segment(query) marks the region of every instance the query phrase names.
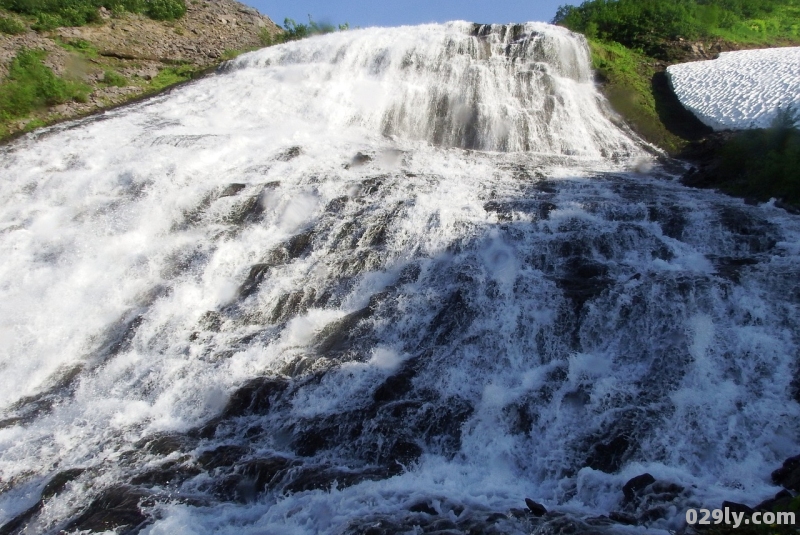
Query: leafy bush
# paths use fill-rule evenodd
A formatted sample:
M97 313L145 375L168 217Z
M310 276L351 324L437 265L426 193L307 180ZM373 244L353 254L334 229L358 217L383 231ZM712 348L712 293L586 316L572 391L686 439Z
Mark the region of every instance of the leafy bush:
M105 70L102 82L108 86L123 87L128 86L128 80L122 75L112 70Z
M734 135L721 150L722 161L719 167L720 179L723 183L725 189L734 193L765 200L773 196L800 207L800 132L796 125L797 117L785 111L776 121L771 128L743 131Z
M156 20L175 20L181 18L186 12L186 6L183 0L147 0L146 6L144 13L149 17Z
M80 26L100 20L98 9L104 7L116 13L128 12L141 13L155 20L174 20L183 16L186 11L184 0L0 0L0 7L16 13L36 17L36 22L32 28L41 31L49 30L63 26Z
M191 65L186 64L173 67L167 67L163 69L150 81L149 88L150 90L157 91L169 86L172 85L190 80L195 75L196 71Z
M800 18L800 0L587 0L579 6L564 5L559 8L553 22L585 34L589 37L615 41L629 47L639 49L651 55L658 52L658 45L665 40L723 37L734 41L761 42L771 38L784 38L798 35L797 23Z
M89 58L96 58L98 55L98 49L90 42L79 38L66 41L59 39L55 40L57 44L66 50L77 53Z
M337 27L329 23L317 23L309 14L309 24L298 23L292 19L288 18L284 19L284 31L279 34L272 35L266 28L262 28L259 33L260 40L263 46L270 46L309 37L315 35L330 33L337 31L345 31L349 29L349 23L341 24Z
M65 80L55 75L52 70L44 65L42 61L46 55L45 51L40 50L22 49L11 62L7 79L0 87L0 120L7 121L15 118L24 117L36 109L51 105L59 104L70 100L85 101L87 97L88 88L82 84Z
M27 27L15 19L6 17L0 16L0 33L12 35L23 33L27 31Z

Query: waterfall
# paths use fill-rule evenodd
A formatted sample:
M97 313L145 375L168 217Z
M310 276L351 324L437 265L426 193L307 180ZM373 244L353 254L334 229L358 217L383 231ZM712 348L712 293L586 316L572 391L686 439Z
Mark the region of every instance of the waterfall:
M711 192L687 189L676 181L676 162L654 161L649 148L622 125L593 85L587 44L581 36L541 23L483 26L459 23L357 30L325 35L244 54L210 76L143 102L35 132L0 149L0 222L0 525L5 533L55 533L63 529L136 533L411 533L435 529L552 533L570 522L587 532L615 532L603 515L624 510L654 531L680 528L685 508L770 496L776 490L764 476L797 451L800 385L793 383L799 344L800 220L769 204L755 206ZM668 487L659 500L631 503L620 490L627 480L646 471ZM526 496L552 512L539 519L524 512ZM634 170L643 159L657 164L647 175Z

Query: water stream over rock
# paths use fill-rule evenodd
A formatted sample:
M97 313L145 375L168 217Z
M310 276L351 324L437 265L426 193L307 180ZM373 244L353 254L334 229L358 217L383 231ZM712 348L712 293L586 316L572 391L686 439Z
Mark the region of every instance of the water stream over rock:
M143 103L41 131L1 149L0 164L0 533L30 534L83 530L154 534L493 533L619 532L623 519L631 532L679 529L685 508L775 494L765 475L798 449L798 384L794 383L800 339L800 219L768 204L759 206L677 184L675 163L665 163L618 122L592 83L587 45L581 37L545 24L482 26L461 23L341 32L245 54L215 75ZM647 471L657 480L646 497L623 493L624 482ZM537 517L524 498L543 504L549 513Z

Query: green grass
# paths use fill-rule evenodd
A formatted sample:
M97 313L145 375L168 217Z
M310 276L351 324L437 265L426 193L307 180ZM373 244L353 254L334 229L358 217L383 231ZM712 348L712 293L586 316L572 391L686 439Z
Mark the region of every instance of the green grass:
M152 91L158 91L172 85L190 80L197 74L197 70L190 65L181 65L173 67L168 67L161 70L149 83L148 89Z
M321 23L314 21L309 14L309 24L298 23L292 19L288 18L284 19L283 32L272 35L266 28L262 28L259 33L260 40L263 46L270 46L287 42L306 38L311 36L329 33L337 31L345 31L350 28L349 23L346 23L335 26L329 23Z
M560 6L554 22L593 38L617 42L655 57L661 57L664 50L664 44L682 38L688 40L722 38L736 43L763 44L800 39L800 0L587 0L579 6Z
M106 70L102 79L102 83L108 86L120 87L124 87L128 85L129 81L122 75L112 70Z
M677 154L685 146L686 141L668 129L658 112L666 105L660 93L653 90L654 78L657 74L652 60L641 53L614 42L590 39L593 66L604 86L604 92L613 108L620 114L631 127L645 139L672 154Z
M27 26L23 24L16 19L0 15L0 33L11 35L15 35L23 33L27 31Z
M721 162L717 171L718 187L729 193L740 196L749 197L764 201L774 197L792 205L800 207L800 131L784 119L778 121L769 129L748 130L737 133L720 150Z
M235 49L225 49L222 54L221 57L222 60L232 60L246 51Z
M81 26L100 21L99 8L104 7L117 14L127 12L143 14L155 20L175 20L183 17L186 11L184 0L0 0L0 8L25 16L35 18L32 28L38 31L48 31L58 27Z
M45 66L42 62L46 55L45 51L40 50L22 49L11 62L7 78L0 86L0 131L7 132L8 122L28 116L34 111L72 100L86 102L90 88L84 84L63 79L55 75L51 69Z
M73 39L69 41L64 41L60 39L55 39L56 43L64 49L88 58L97 58L98 54L97 48L91 42L81 39Z

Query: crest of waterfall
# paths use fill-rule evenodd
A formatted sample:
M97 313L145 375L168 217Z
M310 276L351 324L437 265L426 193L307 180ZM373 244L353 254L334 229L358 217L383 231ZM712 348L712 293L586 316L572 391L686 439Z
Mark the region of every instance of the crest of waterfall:
M512 533L616 533L621 528L606 517L613 510L643 523L631 532L680 529L685 509L767 496L777 491L764 476L798 448L800 384L795 381L799 343L800 219L769 204L754 206L710 192L686 189L674 179L675 162L643 174L632 170L648 153L616 120L593 85L585 40L547 24L485 26L460 23L339 32L245 54L210 76L141 103L35 132L0 150L0 533L29 534L77 531L131 533L414 533L440 530ZM620 491L627 480L648 471L660 485L629 499ZM553 514L539 518L524 512L526 497L542 502Z
M297 42L247 55L230 64L229 70L268 69L270 86L263 95L272 103L276 92L289 99L285 107L294 111L299 101L310 120L340 126L357 124L388 135L425 140L437 146L492 151L528 151L601 157L624 156L636 150L631 140L609 122L609 113L592 82L588 47L585 39L564 29L539 23L503 26L453 23L443 27L436 25L387 29L380 28L329 35L306 42ZM287 94L287 83L296 90Z

